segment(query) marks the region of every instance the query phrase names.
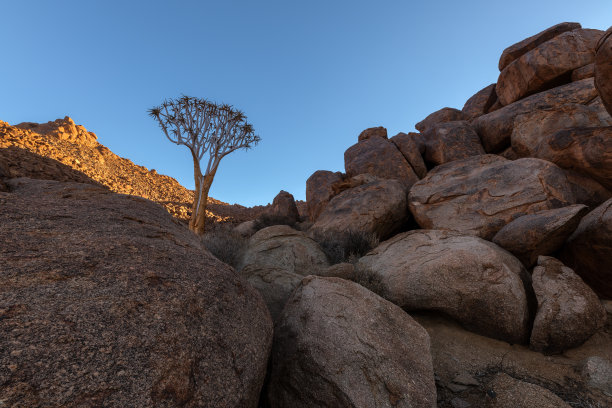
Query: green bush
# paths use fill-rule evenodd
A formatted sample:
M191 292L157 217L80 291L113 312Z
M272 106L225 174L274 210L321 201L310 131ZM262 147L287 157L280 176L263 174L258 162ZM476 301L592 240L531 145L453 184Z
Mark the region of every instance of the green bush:
M331 264L335 264L343 262L347 262L354 263L373 248L378 245L378 238L373 234L357 231L349 230L342 232L335 232L317 233L313 234L313 239L318 242Z
M204 245L216 258L229 265L236 268L246 248L248 239L233 230L232 224L215 224L214 227L208 229L201 238Z

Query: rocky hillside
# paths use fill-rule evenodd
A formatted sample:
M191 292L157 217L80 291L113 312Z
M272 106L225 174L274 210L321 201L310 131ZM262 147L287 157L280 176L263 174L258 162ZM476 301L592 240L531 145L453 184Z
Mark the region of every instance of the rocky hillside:
M418 131L389 136L384 126L364 130L344 153L345 173L318 170L306 182L309 222L303 222L292 195L282 191L268 210L268 222L283 220L289 225L256 226L252 220L200 239L155 204L137 196L148 194L160 203L188 198L174 183L140 167L139 176L103 169L74 170L100 163L134 169L102 149L93 135L67 120L41 125L5 126L0 174L0 283L0 406L224 407L579 408L612 407L612 63L612 31L585 30L577 23L561 23L507 48L501 55L499 80L471 96L462 109L443 108L416 124ZM212 256L202 243L221 237L216 248L245 244L232 260L235 270ZM164 180L176 187L172 196L165 196L145 180ZM116 186L139 194L122 196L109 190L111 178ZM55 180L34 180L52 172Z
M193 192L180 185L174 178L159 174L154 169L149 170L115 154L97 141L97 136L80 125L76 125L70 117L65 118L42 124L27 122L12 126L5 122L0 121L0 162L4 162L11 177L27 177L40 179L94 183L104 186L117 193L134 195L149 199L162 205L170 214L185 221L190 217ZM250 209L236 205L229 205L210 197L208 215L211 220L238 222L254 218L260 212L261 208Z

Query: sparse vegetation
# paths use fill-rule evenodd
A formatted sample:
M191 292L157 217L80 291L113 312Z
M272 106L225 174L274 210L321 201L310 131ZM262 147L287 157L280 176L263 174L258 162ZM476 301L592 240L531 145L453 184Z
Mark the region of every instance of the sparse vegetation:
M209 228L202 237L202 241L204 245L216 258L229 265L236 268L246 248L248 239L233 230L232 224L213 224L213 227Z
M259 216L255 221L254 227L256 232L264 228L275 225L287 225L293 227L295 227L296 222L289 217L276 215L264 213Z
M355 263L360 257L364 255L377 245L379 241L375 235L358 231L349 230L344 232L324 233L316 233L312 236L318 243L327 256L331 264L335 264L343 262L348 262Z

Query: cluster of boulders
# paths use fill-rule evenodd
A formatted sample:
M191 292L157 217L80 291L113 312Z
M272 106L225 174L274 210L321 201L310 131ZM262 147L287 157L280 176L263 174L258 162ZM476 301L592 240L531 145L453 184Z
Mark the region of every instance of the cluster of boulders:
M361 307L344 303L358 295L365 299L372 295L353 291L350 283L340 284L340 278L355 280L408 313L427 311L450 317L472 332L507 342L528 345L533 351L551 354L578 347L605 326L607 314L600 298L612 298L612 209L612 108L604 89L612 80L608 59L597 64L595 50L607 47L603 31L584 29L577 23L562 23L506 49L500 60L500 79L469 98L462 110L445 108L433 113L415 126L419 132L401 133L389 138L385 127L367 128L345 152L345 173L318 170L305 183L310 227L301 231L282 225L259 230L251 237L238 271L264 295L276 325L268 396L273 406L307 406L306 401L333 400L339 406L378 406L369 398L374 394L393 402L390 392L376 391L387 379L372 366L357 379L350 369L364 355L376 362L394 358L395 352L362 335L361 342L377 349L373 356L352 345L353 330L368 332L368 326L353 320ZM315 239L322 234L340 234L348 230L375 235L382 243L354 264L329 265ZM500 375L490 382L502 393L529 387L518 386ZM377 323L381 333L393 332L385 327L388 317ZM413 329L404 335L413 341L418 332ZM549 406L561 400L552 393ZM344 365L348 368L333 374L333 368ZM421 373L417 381L425 387Z
M575 23L561 23L510 47L501 55L499 80L471 97L462 109L443 108L416 124L417 131L388 137L385 127L365 129L345 154L345 172L316 171L306 182L308 222L303 220L291 195L283 190L266 211L267 220L281 219L289 223L258 229L252 224L238 226L240 232L251 237L234 270L212 257L199 239L155 204L134 196L118 195L98 185L20 178L0 161L0 249L2 289L0 297L0 383L0 405L244 407L562 407L612 404L612 338L603 299L612 299L612 72L610 68L611 31L585 30ZM348 231L375 237L382 242L353 263L332 264L319 238L339 236ZM56 135L72 132L69 122L24 127Z

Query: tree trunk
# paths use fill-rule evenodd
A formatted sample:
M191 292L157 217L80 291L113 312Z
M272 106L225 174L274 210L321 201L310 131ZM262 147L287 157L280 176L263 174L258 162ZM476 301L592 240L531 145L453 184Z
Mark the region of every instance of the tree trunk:
M195 186L196 186L193 205L192 206L192 213L189 225L189 228L198 235L203 235L205 228L207 202L209 191L216 172L216 168L212 169L209 174L202 176L198 160L194 154L194 170Z

